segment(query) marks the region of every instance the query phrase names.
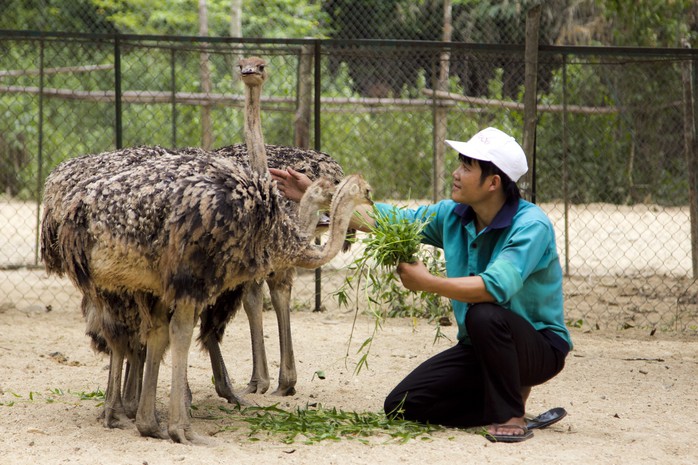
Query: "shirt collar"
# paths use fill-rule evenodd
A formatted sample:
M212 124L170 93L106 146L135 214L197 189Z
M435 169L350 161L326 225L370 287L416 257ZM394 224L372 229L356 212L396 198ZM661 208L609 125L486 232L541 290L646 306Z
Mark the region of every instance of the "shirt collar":
M492 221L483 232L492 229L503 229L509 227L512 223L513 218L518 210L519 203L519 199L515 199L507 202L503 205ZM454 210L455 214L461 217L461 222L464 226L475 219L475 212L469 205L463 204L458 204Z

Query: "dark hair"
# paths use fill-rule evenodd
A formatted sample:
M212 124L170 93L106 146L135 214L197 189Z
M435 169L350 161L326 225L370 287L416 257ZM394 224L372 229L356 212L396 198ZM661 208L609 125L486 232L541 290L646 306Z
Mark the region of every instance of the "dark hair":
M521 198L521 193L516 183L506 174L493 163L488 161L484 161L475 159L459 153L459 160L466 165L471 166L473 161L477 161L481 170L481 184L489 175L497 175L500 177L502 184L502 188L507 202L517 200Z

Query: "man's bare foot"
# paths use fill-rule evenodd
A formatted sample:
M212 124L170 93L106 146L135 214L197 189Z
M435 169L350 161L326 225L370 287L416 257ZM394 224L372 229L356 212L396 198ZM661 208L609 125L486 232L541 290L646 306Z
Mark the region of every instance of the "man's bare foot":
M490 425L487 429L486 438L493 442L503 442L507 443L524 441L533 436L533 432L528 429L527 428L523 417L514 417L504 423Z
M487 430L488 433L494 435L504 435L513 436L520 435L524 434L526 427L526 423L524 417L514 417L503 423L499 424L496 423L489 426Z

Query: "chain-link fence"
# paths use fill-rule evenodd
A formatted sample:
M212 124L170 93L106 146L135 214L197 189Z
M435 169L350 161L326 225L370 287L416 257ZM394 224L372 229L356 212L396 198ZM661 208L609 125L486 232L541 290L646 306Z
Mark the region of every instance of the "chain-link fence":
M0 16L0 29L111 34L124 33L183 35L202 35L198 17L204 14L206 18L206 30L211 36L304 38L309 36L339 39L377 39L438 41L443 40L443 25L447 18L452 25L451 39L456 42L518 44L524 43L525 10L541 2L535 0L462 2L425 0L335 0L290 2L277 0L260 2L244 0L206 0L202 9L202 1L182 0L151 0L147 2L129 0L120 2L102 0L3 0L0 5L7 14ZM572 34L566 30L579 29L597 13L594 9L566 0L542 1L541 43L551 44L563 36L568 44ZM578 19L574 27L564 23L570 16ZM665 7L664 16L670 15Z
M481 128L492 124L523 140L524 47L389 41L221 39L6 32L0 33L0 123L0 306L75 305L75 291L67 280L46 278L38 255L39 213L43 179L57 163L78 155L143 144L177 147L209 145L214 148L243 141L243 90L233 68L239 56L259 55L267 59L269 75L262 97L265 142L286 145L308 144L332 155L348 173L361 172L373 186L376 199L413 203L448 197L455 154L444 150L443 137L464 140ZM528 191L550 216L555 224L565 279L566 310L570 324L608 328L632 326L694 332L698 327L698 285L695 281L690 208L692 161L698 155L685 137L695 132L695 102L692 98L698 55L690 50L605 49L541 46L538 70L538 115L532 183ZM321 301L327 307L337 306L332 294L346 274L346 267L361 250L358 246L323 269ZM314 274L300 274L294 293L295 304L313 308ZM448 63L448 80L443 76L444 63Z

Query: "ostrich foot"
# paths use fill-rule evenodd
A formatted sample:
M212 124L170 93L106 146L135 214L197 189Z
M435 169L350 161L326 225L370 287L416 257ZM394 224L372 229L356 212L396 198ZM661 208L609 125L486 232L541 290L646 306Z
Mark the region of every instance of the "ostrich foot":
M243 397L235 394L231 392L232 393L228 396L224 397L230 404L235 404L239 407L245 407L253 405L254 404L248 401Z
M254 393L263 394L267 392L270 386L269 380L259 380L251 379L246 388L243 392L247 394L252 394Z
M216 392L219 397L226 399L228 403L235 404L239 406L248 406L252 404L241 396L235 393L229 383L227 383L223 385L216 385ZM243 393L250 393L246 389Z
M132 420L135 419L137 413L138 405L138 399L133 399L132 401L128 400L124 402L124 412L126 417Z
M136 417L136 426L140 434L145 437L150 437L158 439L166 439L168 438L167 434L163 431L155 418L148 420L141 418Z
M109 408L105 406L98 418L103 424L104 428L117 428L124 429L131 425L132 423L126 414L120 409Z
M296 391L294 386L285 386L279 385L277 389L272 393L272 395L277 396L291 396L296 394Z
M217 444L212 438L195 433L190 425L169 425L168 432L170 439L174 442L189 445L200 445L209 446Z

